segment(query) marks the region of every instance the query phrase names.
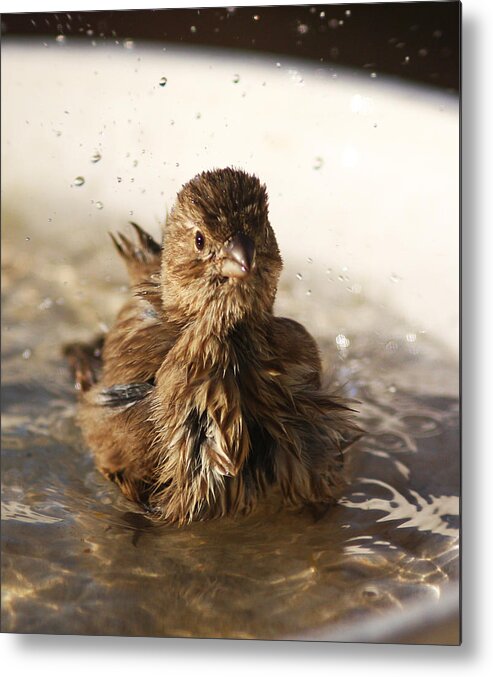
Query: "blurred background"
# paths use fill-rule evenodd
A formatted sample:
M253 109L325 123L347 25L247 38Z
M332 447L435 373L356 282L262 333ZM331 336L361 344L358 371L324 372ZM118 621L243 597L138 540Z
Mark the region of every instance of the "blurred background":
M2 15L2 35L38 37L43 35L82 36L90 31L95 40L112 42L125 39L162 41L186 45L223 47L288 55L324 63L331 62L360 69L368 69L456 92L459 88L459 33L460 3L455 1L350 4L234 7L226 8L124 10L60 13L15 13Z

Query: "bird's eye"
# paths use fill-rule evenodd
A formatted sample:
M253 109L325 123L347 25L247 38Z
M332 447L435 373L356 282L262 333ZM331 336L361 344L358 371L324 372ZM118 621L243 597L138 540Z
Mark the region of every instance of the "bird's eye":
M199 231L197 231L195 235L195 244L196 248L200 251L203 250L205 243L205 239L203 234Z

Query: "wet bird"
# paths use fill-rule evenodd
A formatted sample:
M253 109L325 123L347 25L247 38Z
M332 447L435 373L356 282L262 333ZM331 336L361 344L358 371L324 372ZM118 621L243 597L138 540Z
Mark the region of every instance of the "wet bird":
M126 264L131 282L131 295L106 336L92 344L73 344L64 348L81 394L78 418L85 440L92 449L100 471L118 485L124 494L166 521L180 523L249 512L270 488L277 489L289 505L331 504L341 484L343 449L359 430L347 399L327 393L321 386L321 362L316 342L301 324L272 314L282 262L274 232L269 222L267 190L256 177L232 168L203 172L182 187L165 224L162 245L135 224L133 240L120 233L111 238Z

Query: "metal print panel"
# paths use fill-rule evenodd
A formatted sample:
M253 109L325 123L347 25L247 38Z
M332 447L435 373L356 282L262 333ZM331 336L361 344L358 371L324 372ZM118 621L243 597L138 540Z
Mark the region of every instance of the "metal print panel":
M459 2L398 3L15 14L2 14L2 243L3 299L2 348L2 631L23 633L459 644Z

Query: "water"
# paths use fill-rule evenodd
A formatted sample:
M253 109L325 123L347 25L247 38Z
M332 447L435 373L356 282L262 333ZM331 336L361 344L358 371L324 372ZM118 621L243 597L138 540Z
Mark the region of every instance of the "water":
M428 615L440 606L440 599L458 580L458 497L459 475L457 367L428 336L411 332L407 323L361 295L343 294L340 285L328 285L323 268L311 262L300 283L290 268L285 271L278 298L278 311L305 322L319 339L328 380L361 400L361 416L369 434L348 453L347 472L350 483L339 505L325 514L284 510L274 495L248 518L227 519L177 528L153 522L97 473L74 422L76 395L59 351L63 342L92 336L101 322L109 322L124 298L122 269L108 242L105 252L90 245L75 253L69 241L57 244L40 224L22 224L6 216L3 249L2 545L3 585L2 623L4 631L246 638L331 637L345 627L360 628L359 640L376 622L420 604ZM389 637L389 627L379 639Z

